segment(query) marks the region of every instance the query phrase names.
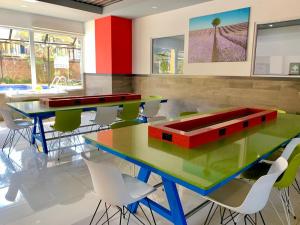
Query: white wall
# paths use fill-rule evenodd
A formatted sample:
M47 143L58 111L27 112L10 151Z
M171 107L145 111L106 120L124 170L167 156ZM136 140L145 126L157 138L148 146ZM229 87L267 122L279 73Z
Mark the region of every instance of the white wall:
M151 38L161 37L175 35L185 34L185 57L184 74L191 75L226 75L249 76L251 73L251 65L254 34L254 23L265 23L300 18L300 0L216 0L176 10L136 19L133 22L133 74L151 74ZM194 17L216 13L246 7L251 7L250 24L249 33L247 62L198 63L188 64L188 29L189 19Z
M0 26L8 26L21 28L32 29L37 29L39 28L43 29L47 29L64 32L69 32L73 33L84 34L84 23L82 22L75 21L63 19L52 17L38 15L11 10L0 8Z
M84 73L96 73L96 62L95 43L95 21L91 20L93 21L86 22L85 25L85 30L84 47L84 51L83 55L84 59Z

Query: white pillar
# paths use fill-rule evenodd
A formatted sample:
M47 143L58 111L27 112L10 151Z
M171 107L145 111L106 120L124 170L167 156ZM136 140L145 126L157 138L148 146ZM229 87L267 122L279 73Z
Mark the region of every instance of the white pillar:
M35 89L37 84L36 73L36 65L35 54L34 37L34 33L31 29L29 32L30 49L30 54L31 70L31 77L32 85L32 89Z

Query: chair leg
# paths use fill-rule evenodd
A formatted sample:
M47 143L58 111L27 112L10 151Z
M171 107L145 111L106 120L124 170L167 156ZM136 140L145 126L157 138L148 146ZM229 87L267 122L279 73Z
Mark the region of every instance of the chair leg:
M204 225L209 225L210 220L209 219L211 213L215 204L213 203L212 203L210 208L209 211L209 212L205 220Z
M236 225L235 219L233 215L231 210L229 210L230 215L232 222L233 220L234 225Z
M150 203L148 198L146 198L148 205L148 206L150 210L151 215L154 223L154 225L156 225L156 221L154 216L153 213Z
M119 225L122 225L122 222L123 212L122 208L119 208L120 212L119 223Z
M10 147L9 150L8 157L10 157L11 150L16 146L20 139L22 135L19 133L15 131L13 131L13 134ZM19 136L16 135L19 134ZM16 136L17 138L14 137ZM16 141L14 140L16 139ZM14 142L15 141L15 144Z
M12 129L11 131L10 129L3 143L2 148L2 152L4 152L4 149L9 142L11 133L12 133Z
M127 225L129 224L131 214L129 210L128 222L127 220ZM127 208L127 210L128 210L128 209Z
M129 209L125 206L124 206L129 213L129 217L130 219L130 215L133 215L141 224L145 225L146 224L142 221L140 221L142 220L138 218L135 214L131 213ZM129 219L128 219L128 223L127 224L129 223Z
M288 206L290 210L290 212L293 216L294 219L297 219L296 216L293 206L292 201L291 203L290 193L289 186L286 190L287 199L288 203Z
M106 203L105 204L106 211L107 221L108 225L109 225L109 218L108 211Z
M256 221L256 217L255 215L255 220L253 220L251 216L247 214L247 215L244 216L244 221L245 225L249 224L246 222L248 222L252 225L257 225Z
M59 142L58 151L58 162L60 160L60 156L63 152L63 150L61 148L61 135L59 132L58 137L59 140L57 141Z
M91 225L97 212L100 205L102 201L103 200L100 200L97 206L92 218L89 224L90 225Z
M261 219L263 223L263 225L266 225L265 221L261 212L260 210L259 214Z

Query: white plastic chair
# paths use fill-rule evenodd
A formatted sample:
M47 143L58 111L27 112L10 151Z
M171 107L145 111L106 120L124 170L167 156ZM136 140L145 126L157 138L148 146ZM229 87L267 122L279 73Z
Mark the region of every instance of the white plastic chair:
M166 117L162 116L157 116L158 113L160 108L160 100L152 100L154 101L149 101L144 104L140 114L141 116L147 119L147 122L152 122L154 121L166 119Z
M127 208L127 205L138 202L145 198L156 190L154 187L126 174L122 174L115 166L109 163L104 158L102 161L98 162L93 161L86 156L86 153L82 152L81 155L87 165L90 172L94 188L95 193L100 199L99 203L96 209L90 222L91 225L102 201L106 202L105 203L105 213L107 216L107 220L103 224L107 222L114 216L119 212L120 214L120 225L122 220L122 216L124 217L129 212L128 222L131 214L143 224L144 224L140 219L130 212ZM119 211L109 218L108 217L108 211L111 206L115 206ZM148 203L154 224L156 224L149 202ZM148 218L139 204L139 205L148 221L151 224L150 220ZM104 215L104 213L97 223L97 225ZM124 208L125 209L127 209L126 214ZM109 206L108 208L107 203Z
M290 215L291 213L296 220L296 215L290 197L289 193L289 189L280 189L282 190L278 190L278 194L285 212L285 214L288 224L290 224ZM288 162L292 154L298 145L300 145L300 138L293 138L286 146L281 155L281 157L285 158ZM268 163L266 164L262 164L264 166L269 166L267 164L270 164L274 163L274 161L267 160L263 160L263 163ZM295 181L296 185L293 185L297 192L299 192L299 184L296 178ZM272 202L271 202L273 207L277 214L280 218L282 221L282 219L276 209ZM257 168L253 168L254 171L260 169L260 170L263 168ZM245 176L246 179L250 179L251 181L251 177ZM255 171L251 173L255 174Z
M13 117L12 111L8 108L3 106L0 110L0 112L9 131L3 143L2 148L2 152L4 152L5 147L9 146L9 148L8 157L9 157L11 150L16 146L22 136L25 140L27 140L31 145L31 126L33 125L31 121L19 119L15 120Z
M91 121L97 125L99 130L105 127L110 127L111 124L115 122L116 122L117 118L118 108L120 107L116 106L111 106L113 107L97 107L97 111L96 114L95 119Z
M240 179L236 179L232 181L220 188L213 192L208 196L202 196L205 198L213 202L208 215L206 219L205 224L209 224L212 218L213 217L209 218L215 204L217 205L214 211L220 208L220 213L224 207L224 211L221 214L221 222L223 225L223 222L227 224L230 221L233 221L236 225L235 218L236 216L242 214L244 215L244 221L246 225L248 220L252 224L256 224L257 213L259 214L262 221L265 224L261 211L267 203L273 186L279 176L287 169L288 163L286 159L282 157L280 157L273 163L268 173L257 180L253 185L246 181ZM226 210L229 210L229 216L226 218L224 218ZM251 215L251 214L255 214L255 222ZM229 219L229 221L223 221Z
M281 155L281 157L284 157L287 161L295 149L300 143L300 138L293 138L286 146L284 150Z

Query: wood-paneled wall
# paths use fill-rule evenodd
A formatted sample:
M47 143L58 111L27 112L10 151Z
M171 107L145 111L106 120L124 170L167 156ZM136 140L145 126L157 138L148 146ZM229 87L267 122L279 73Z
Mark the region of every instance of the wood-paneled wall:
M169 99L180 100L196 105L201 109L201 107L205 109L210 107L247 106L255 106L282 109L292 113L300 113L300 79L294 78L285 78L241 77L227 77L217 76L219 77L199 76L149 75L137 75L133 77L133 92L140 93L145 96L152 95L161 95Z

